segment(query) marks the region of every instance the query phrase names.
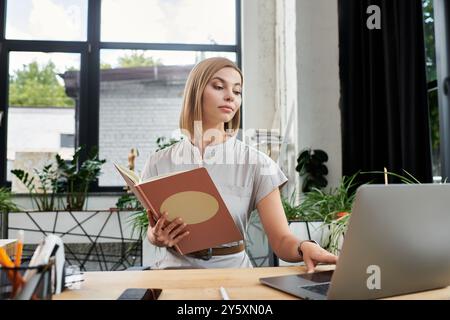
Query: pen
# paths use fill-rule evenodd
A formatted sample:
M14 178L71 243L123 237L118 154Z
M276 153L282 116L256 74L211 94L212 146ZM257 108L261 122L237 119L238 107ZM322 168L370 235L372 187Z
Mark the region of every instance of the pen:
M24 282L22 277L17 269L15 270L8 270L7 273L8 276L12 285L12 296L16 296L15 295L20 287ZM13 269L17 266L12 262L4 249L5 248L0 248L0 264L7 268Z
M18 233L18 238L16 246L15 264L16 267L19 267L21 263L22 255L23 251L24 233L24 231L23 230L19 230Z
M4 266L5 267L9 268L13 268L14 266L14 265L10 259L4 248L0 247L0 264Z
M24 236L24 232L23 230L19 230L17 239L15 257L14 262L15 268L20 268L23 251ZM23 280L20 274L20 270L15 270L14 275L14 283L13 287L12 296L15 296L23 283Z
M224 287L220 287L220 292L223 300L230 300L230 299Z
M0 265L7 268L13 268L15 267L13 262L10 259L8 255L4 249L0 247ZM7 274L11 282L14 283L14 271L12 270L8 270Z

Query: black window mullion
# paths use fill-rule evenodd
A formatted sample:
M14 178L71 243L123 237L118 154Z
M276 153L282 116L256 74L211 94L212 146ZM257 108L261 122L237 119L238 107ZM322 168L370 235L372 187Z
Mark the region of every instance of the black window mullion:
M3 43L1 43L0 52L0 112L2 112L0 123L0 186L6 186L7 168L7 127L8 111L7 107L8 95L7 91L8 81L8 55L5 47Z
M21 40L5 40L2 42L8 46L9 51L15 51L38 52L61 52L65 53L76 52L80 52L81 48L86 47L86 42L57 41L47 41Z
M7 71L8 62L5 45L4 44L4 38L6 22L6 1L0 0L0 112L2 112L2 116L0 122L0 186L5 186L6 184L7 153L7 145L6 147L7 139L7 112L6 108L7 100Z
M0 41L2 41L4 40L6 24L6 0L0 0Z
M236 10L235 12L236 16L236 27L235 25L236 31L236 45L235 49L237 57L237 64L241 69L242 65L242 60L241 53L242 55L241 39L242 41L241 34L241 0L235 0Z
M90 0L88 7L88 28L87 32L88 48L84 63L83 63L80 71L81 81L80 99L76 114L76 146L86 146L80 155L80 162L86 160L88 151L99 145L99 97L100 75L100 37L101 1L94 1ZM98 181L95 181L91 187L91 191L98 191Z

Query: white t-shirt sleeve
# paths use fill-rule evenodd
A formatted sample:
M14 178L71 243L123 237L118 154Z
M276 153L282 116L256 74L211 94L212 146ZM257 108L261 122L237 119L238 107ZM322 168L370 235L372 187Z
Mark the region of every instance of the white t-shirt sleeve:
M270 157L266 155L259 151L257 159L258 159L256 166L253 189L252 198L252 209L255 210L257 205L262 199L268 195L274 190L283 186L288 180L287 178L278 165Z
M145 164L141 176L141 181L145 181L145 180L158 175L156 166L156 162L155 160L156 154L154 153L150 155Z

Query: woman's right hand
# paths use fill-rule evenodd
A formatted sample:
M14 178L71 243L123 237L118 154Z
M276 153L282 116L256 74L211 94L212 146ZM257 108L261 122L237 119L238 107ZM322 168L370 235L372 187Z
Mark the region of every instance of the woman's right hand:
M149 225L147 233L150 242L154 245L160 247L171 247L175 245L189 234L189 231L185 231L186 225L181 218L177 218L172 221L166 225L168 215L165 211L153 226ZM149 218L151 217L151 213L152 212L148 211Z

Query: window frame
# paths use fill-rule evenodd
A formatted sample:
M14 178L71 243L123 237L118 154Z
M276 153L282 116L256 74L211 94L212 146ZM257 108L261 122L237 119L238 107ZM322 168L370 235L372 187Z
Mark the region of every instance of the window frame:
M236 54L237 64L240 68L242 62L241 29L241 0L235 0L236 18L236 45L200 44L152 43L100 42L101 22L101 0L88 0L87 29L87 41L69 41L15 40L5 39L6 13L6 0L0 0L0 110L3 114L0 129L0 186L10 187L11 183L6 181L7 173L7 130L8 108L8 70L9 65L8 56L10 51L28 51L78 53L81 55L80 76L80 99L75 111L75 147L85 145L87 150L94 146L99 146L99 127L100 51L104 49L160 50L177 51L194 51L231 52ZM124 189L119 186L99 186L96 180L89 189L93 192L120 192ZM80 157L81 161L87 158L86 150ZM243 110L241 110L241 120L243 117Z
M439 117L440 133L440 149L441 175L443 179L450 178L450 109L450 65L448 61L450 50L450 4L444 0L434 0L435 41L436 49L437 88L438 90ZM445 93L445 87L447 84L448 94Z

